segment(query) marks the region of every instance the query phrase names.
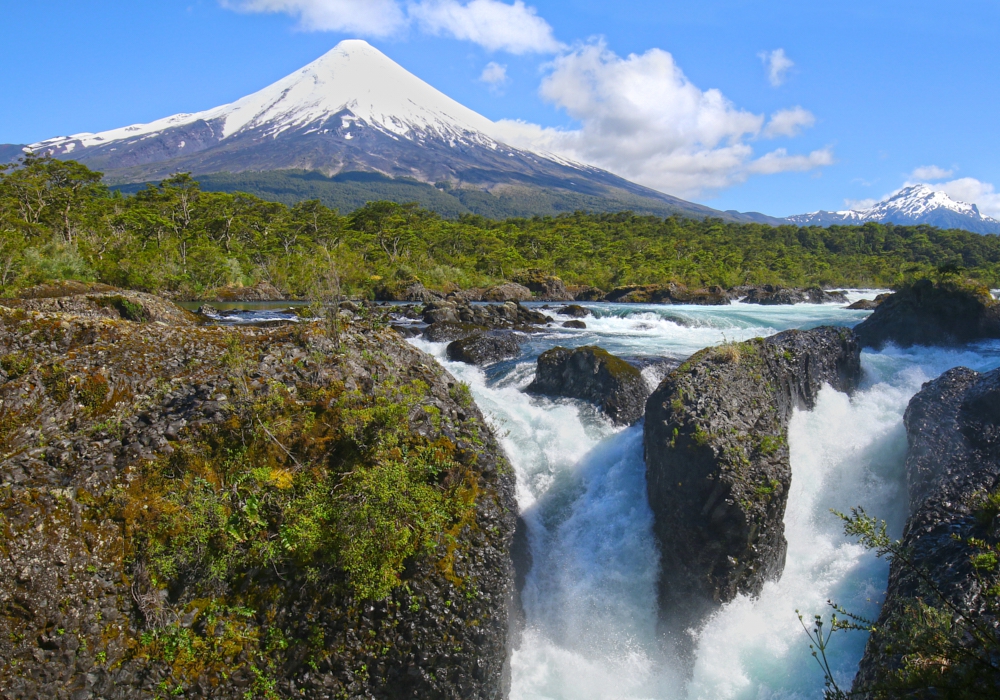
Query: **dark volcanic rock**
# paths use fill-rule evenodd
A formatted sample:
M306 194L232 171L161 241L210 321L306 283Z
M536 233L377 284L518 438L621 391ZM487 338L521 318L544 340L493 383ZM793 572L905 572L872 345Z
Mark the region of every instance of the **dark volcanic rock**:
M554 348L540 355L534 380L525 391L552 396L563 396L595 402L607 416L618 424L629 425L642 418L645 401L649 394L649 390L639 370L623 360L598 347L588 346L573 350L560 347Z
M538 300L549 301L571 301L575 298L567 289L565 284L560 278L546 274L540 271L533 271L517 277L516 282L530 290Z
M783 571L786 548L783 519L791 476L787 440L787 425L794 408L812 408L820 388L826 383L841 391L853 391L861 376L860 349L850 329L822 328L810 331L789 331L767 338L701 350L665 379L647 402L644 440L647 469L648 498L655 517L655 531L662 553L660 607L664 620L675 630L695 624L716 606L742 594L758 594L765 581L777 577Z
M573 318L584 318L591 315L591 311L588 309L579 305L571 304L557 309L557 313L561 315L569 316Z
M453 341L447 346L447 355L450 360L481 366L519 357L521 345L527 339L522 334L511 331L492 331L484 333L480 333Z
M615 289L605 297L605 301L621 303L680 304L709 305L729 305L731 301L727 294L720 288L714 287L710 289L690 290L683 285L672 283L667 285L652 285L630 286Z
M571 320L566 322L561 325L565 328L580 329L586 329L587 327L586 322L579 320Z
M885 696L885 683L902 664L902 657L911 652L912 618L907 611L920 602L942 612L949 621L955 616L949 605L961 611L965 624L996 630L997 610L987 605L982 588L999 584L997 571L982 570L978 579L971 560L979 551L967 543L974 538L993 545L1000 541L1000 524L993 511L982 511L987 494L996 493L1000 477L1000 369L983 375L965 368L956 368L929 383L911 400L904 418L909 444L906 468L910 515L902 536L912 567L896 559L891 567L887 594L876 628L869 640L854 686L859 697L943 697L927 687L915 693L895 692ZM956 664L951 672L968 674L981 680L977 691L959 697L1000 697L1000 674L986 666Z
M873 310L879 306L884 301L890 297L892 293L884 293L877 296L874 300L864 299L855 302L847 307L850 310Z
M441 294L428 290L419 280L400 283L379 285L375 290L375 301L401 302L429 302L442 298Z
M482 295L482 301L499 302L519 302L532 300L533 296L531 292L528 288L516 283L507 283L488 289Z
M424 308L423 321L429 324L424 334L426 338L435 342L456 340L467 336L477 331L514 328L525 331L531 330L531 326L547 324L552 320L549 316L526 308L516 302L509 302L502 304L474 305L449 299L428 303Z
M880 348L891 342L903 348L915 345L956 345L989 338L1000 338L1000 303L993 298L988 289L958 283L934 283L929 280L920 280L901 289L878 305L874 313L854 328L863 347Z
M121 290L103 285L82 285L78 283L62 283L55 285L46 285L30 288L20 299L0 299L0 305L29 311L67 313L79 317L117 319L138 323L158 322L181 326L192 325L199 321L196 315L179 307L173 303L156 296L140 292Z
M606 297L606 292L598 288L584 285L584 286L568 288L575 301L593 302L597 301L601 301Z
M514 477L490 429L462 386L429 357L386 328L345 321L334 341L317 321L288 328L226 328L126 321L105 314L88 296L62 305L83 311L54 313L0 306L0 600L0 696L7 698L100 698L126 700L176 696L229 700L251 697L501 699L506 693L510 602L514 599L514 573L509 553L515 529ZM360 449L388 468L400 462L396 445L378 446L381 432L402 427L403 449L425 450L436 471L417 485L439 494L459 489L447 507L468 503L453 515L442 513L441 536L405 559L383 600L362 598L336 563L336 533L351 533L327 506L309 507L312 496L329 505L334 493L401 495L394 483L364 485L342 471ZM362 529L369 515L386 528L377 504L358 505ZM379 552L359 551L361 572ZM179 561L180 569L163 568L161 561ZM281 510L281 503L300 503L298 510ZM253 553L273 546L265 559Z
M785 288L768 285L745 288L730 291L740 297L744 303L764 305L792 305L802 303L845 303L849 300L843 292L837 291L828 292L817 287L803 289Z

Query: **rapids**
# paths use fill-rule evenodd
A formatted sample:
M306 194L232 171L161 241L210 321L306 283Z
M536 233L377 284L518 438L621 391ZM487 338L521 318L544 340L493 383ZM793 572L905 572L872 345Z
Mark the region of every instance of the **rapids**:
M853 399L825 388L814 411L795 413L788 431L793 475L785 519L789 550L782 579L767 584L759 599L739 598L723 608L700 629L692 632L696 646L694 668L686 673L666 653L657 636L656 599L659 558L646 497L641 425L616 430L586 403L529 396L520 390L531 381L537 356L552 346L598 345L619 356L682 359L707 346L799 328L833 325L852 326L868 315L836 305L758 306L738 304L720 307L583 304L593 311L585 330L556 329L532 338L519 359L483 369L446 361L444 345L414 339L414 344L437 357L458 379L468 383L477 402L496 429L517 473L519 503L528 526L533 562L522 594L527 626L512 659L512 700L704 700L820 697L824 685L795 612L827 614L829 598L857 613L876 616L886 583L887 565L843 536L840 522L830 510L846 511L857 504L887 521L897 537L905 519L905 484L902 471L907 441L901 418L909 400L926 381L957 365L985 370L1000 366L1000 342L984 343L961 350L919 349L862 353L865 381ZM830 656L842 687L850 684L867 641L861 633L838 633ZM850 299L872 298L876 292L855 292ZM654 385L661 378L647 370L647 379Z

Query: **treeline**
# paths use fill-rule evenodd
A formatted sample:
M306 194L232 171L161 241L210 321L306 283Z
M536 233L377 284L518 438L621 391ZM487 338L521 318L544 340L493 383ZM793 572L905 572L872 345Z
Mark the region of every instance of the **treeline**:
M108 189L99 174L78 163L30 156L0 172L0 287L5 295L41 281L68 279L99 281L126 288L200 296L219 288L266 281L294 296L310 296L318 277L334 270L343 293L366 296L381 284L418 279L430 288L488 286L534 269L563 278L567 283L592 285L607 290L623 285L680 282L692 287L771 283L793 286L893 286L913 277L956 270L993 287L1000 287L1000 237L922 226L867 225L850 227L808 228L618 214L575 214L496 221L472 215L450 220L416 206L374 201L345 217L313 200L287 205L240 193L204 192L190 175L182 174L128 196Z

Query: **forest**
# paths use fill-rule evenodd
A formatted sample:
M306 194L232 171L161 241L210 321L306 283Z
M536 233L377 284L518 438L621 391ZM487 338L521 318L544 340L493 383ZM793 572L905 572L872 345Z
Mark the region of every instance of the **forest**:
M206 192L186 173L128 194L108 188L100 174L78 163L30 155L0 170L0 293L8 296L39 282L74 279L188 298L210 298L217 289L268 282L292 297L310 297L318 277L333 271L343 294L369 299L380 284L416 280L437 290L485 286L511 280L530 270L558 276L568 284L589 285L608 290L625 285L677 282L696 287L771 283L789 286L891 287L917 277L955 271L994 288L1000 287L1000 237L929 227L870 223L860 226L822 228L753 224L617 213L576 213L557 216L493 220L471 214L448 219L415 205L375 200L345 216L315 200L286 204L244 193Z

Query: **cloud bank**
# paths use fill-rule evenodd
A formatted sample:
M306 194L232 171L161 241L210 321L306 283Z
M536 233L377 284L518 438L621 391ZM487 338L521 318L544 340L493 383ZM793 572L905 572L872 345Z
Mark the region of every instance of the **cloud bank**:
M243 12L260 13L284 13L298 18L301 28L308 31L339 31L377 37L391 36L412 25L430 34L450 37L475 43L491 51L506 51L513 54L552 53L559 51L562 46L555 38L552 28L536 11L521 0L508 4L499 0L418 0L404 4L399 0L219 0L224 7Z
M560 108L581 125L576 129L554 129L518 121L498 122L499 137L516 146L551 152L578 161L595 165L647 186L683 196L694 196L745 181L751 175L810 170L833 163L832 151L824 148L805 155L790 155L783 147L756 158L749 141L762 137L791 136L816 122L810 112L798 107L777 112L765 126L765 117L738 108L716 89L702 90L690 82L667 51L656 49L622 58L600 43L580 46L555 58L541 86L541 97Z

